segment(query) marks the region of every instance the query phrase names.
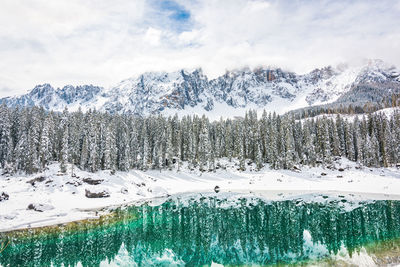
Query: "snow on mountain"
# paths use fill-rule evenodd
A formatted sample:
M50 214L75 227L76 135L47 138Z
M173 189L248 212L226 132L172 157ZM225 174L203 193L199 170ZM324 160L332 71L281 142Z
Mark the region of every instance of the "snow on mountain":
M61 88L55 89L49 84L42 84L35 87L27 94L20 96L12 97L8 97L0 99L0 103L4 103L9 106L40 106L48 110L62 111L67 105L69 109L76 110L80 105L83 109L87 109L84 107L93 107L100 95L103 88L101 87L90 85L76 86L68 85Z
M400 113L400 107L391 107L387 108L384 108L371 113L374 114L379 114L384 115L388 120L395 113ZM341 117L349 122L353 122L356 118L360 121L364 119L364 118L368 118L368 115L364 114L341 114ZM325 117L326 118L335 120L337 116L337 114L321 114L316 116L300 119L299 121L303 122L313 120L321 119Z
M316 69L309 73L302 75L276 68L241 69L227 72L223 75L211 80L200 69L190 70L182 70L170 73L162 72L148 72L141 75L124 80L115 86L106 88L91 85L77 86L68 85L62 88L55 89L49 84L38 85L25 95L0 99L0 103L4 103L10 106L30 106L37 105L49 110L62 111L66 106L70 110L77 110L80 106L83 111L90 109L94 109L116 113L130 113L139 115L158 114L174 114L179 111L179 115L196 113L217 117L221 116L230 117L243 115L244 110L250 109L275 111L281 113L294 109L315 105L331 103L339 99L350 92L355 86L368 84L379 85L384 89L400 91L400 70L379 60L371 60L362 66L356 67L351 67L344 65Z

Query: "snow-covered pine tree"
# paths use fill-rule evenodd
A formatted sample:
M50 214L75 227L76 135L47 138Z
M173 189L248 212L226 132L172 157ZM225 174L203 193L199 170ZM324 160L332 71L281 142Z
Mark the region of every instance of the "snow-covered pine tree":
M110 170L113 175L117 169L117 157L118 151L117 151L115 129L115 125L112 120L107 127L106 130L105 144L104 157L104 167L106 170Z
M80 160L80 168L83 170L87 168L87 164L88 160L89 150L87 138L87 137L86 133L83 137L81 153Z
M0 107L0 166L1 168L10 167L8 166L12 161L13 145L12 134L11 130L12 132L11 114L9 109L3 104Z
M336 127L338 134L339 138L340 150L340 154L341 156L345 156L346 154L346 146L345 137L344 122L342 118L339 114L337 114L336 121Z
M124 171L128 171L130 168L130 159L131 161L130 152L130 140L127 126L123 121L122 123L121 134L119 146L120 153L119 168L120 170Z
M353 137L355 150L355 158L354 160L359 163L363 162L363 153L362 146L363 138L361 134L361 124L357 116L354 121L353 133Z
M199 158L200 170L203 171L209 170L209 166L211 155L210 156L211 150L211 145L209 137L208 122L205 117L204 115L201 122L201 129L199 137Z
M147 170L151 165L151 147L149 135L148 130L147 120L144 120L141 135L142 140L143 138L143 149L142 158L141 167L143 170Z
M98 147L99 139L98 134L99 132L97 120L95 111L93 111L89 118L89 129L87 138L88 146L88 167L91 172L96 172L99 168L99 158L98 151L99 153Z
M214 170L215 161L224 157L239 159L239 169L245 169L245 160L253 160L259 169L264 162L269 162L272 168L290 168L295 164L328 164L331 160L331 156L343 156L369 166L388 166L397 162L400 157L400 116L398 112L388 118L378 114L369 114L368 119L349 121L337 116L336 121L323 116L316 120L309 118L300 122L291 117L265 113L258 120L254 111L249 111L245 119L228 119L211 122L205 117L187 116L181 119L177 117L150 116L146 118L139 118L132 115L114 115L91 111L86 113L65 111L61 113L46 112L42 109L36 108L11 109L0 105L0 164L3 169L30 173L42 170L52 159L64 164L71 163L77 164L83 169L94 171L101 169L122 170L126 171L132 168L171 168L182 162L189 162L189 168L196 168L200 165L201 170Z
M28 173L28 168L29 152L29 146L30 146L29 142L28 131L29 127L28 120L28 115L29 109L23 109L19 114L18 124L14 125L19 129L15 129L14 133L16 136L15 140L16 142L14 152L14 156L13 156L15 163L14 165L15 169L14 171L20 170Z
M384 167L388 167L390 162L392 161L391 154L391 146L390 148L391 140L391 133L388 121L386 117L387 116L382 113L380 115L379 122L380 128L379 126L380 131L380 135L379 135L382 158L383 164Z
M329 120L329 124L328 126L329 130L331 147L332 155L335 156L341 156L340 141L339 133L338 132L337 125L333 120Z
M259 128L257 131L256 152L256 154L255 161L257 169L259 170L263 167L263 163L262 146L262 139L261 134Z
M225 154L229 161L231 162L234 155L234 145L235 139L233 135L233 131L232 124L231 120L227 119L225 123L224 131L223 135L224 135L225 142L226 152Z
M355 159L355 152L354 141L352 125L349 122L345 121L344 123L345 137L346 157L351 160L354 161Z
M69 118L69 154L70 162L74 165L80 165L80 159L82 146L83 136L85 134L86 130L86 125L84 122L84 117L82 112L79 107L79 111L72 113L70 117ZM54 121L52 124L54 128ZM70 174L73 175L73 172ZM53 117L52 114L51 117Z
M51 116L46 116L45 120L44 120L42 132L40 138L39 154L41 171L42 170L44 170L47 164L48 164L52 157L52 147L51 140L52 134L50 131L52 130L51 123L52 125L52 120Z
M67 166L69 154L68 147L68 139L69 135L68 131L68 127L67 123L64 127L63 133L62 144L61 142L60 160L59 158L60 164L60 172L65 173L67 172Z
M370 150L369 155L369 166L378 167L380 166L381 162L381 157L379 147L379 142L377 137L375 133L373 131L372 137L371 135L369 150Z
M400 112L396 110L393 114L392 116L393 126L393 134L392 134L394 141L395 144L393 148L395 156L395 163L400 163L400 130L399 132L400 126Z
M27 173L34 173L41 169L40 166L39 153L40 137L42 126L41 112L42 114L44 109L40 110L38 107L33 107L28 114L29 117L28 122L29 127L28 132L28 147L27 154L28 154L26 170Z
M238 156L239 160L239 168L241 171L245 171L246 169L245 162L246 158L245 155L246 143L246 139L245 141L246 135L244 134L245 128L244 130L243 124L242 126L238 126L238 134L239 134L238 138L239 152Z
M306 121L303 128L304 130L304 148L305 155L303 158L303 164L311 166L315 166L317 158L315 146L315 140L316 138L313 130L312 129L314 128L313 124L314 124L313 120L309 120L311 121Z

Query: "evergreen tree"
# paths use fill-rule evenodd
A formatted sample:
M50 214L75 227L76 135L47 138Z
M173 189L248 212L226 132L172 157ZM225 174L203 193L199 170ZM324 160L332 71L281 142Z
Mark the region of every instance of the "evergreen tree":
M315 149L315 134L311 131L310 131L312 123L310 122L305 124L304 129L304 147L307 148L303 151L305 151L305 156L303 159L303 163L304 163L311 166L315 166L317 157Z
M51 159L52 154L51 149L52 151L51 138L51 125L51 117L47 116L43 124L43 127L40 139L39 154L40 162L41 166L41 170L45 169L46 165L48 164Z
M120 155L119 166L120 170L124 171L128 171L130 168L130 163L131 159L130 154L130 147L129 136L127 127L125 123L123 123L123 126L121 130L122 131L120 140L120 144L119 148L121 152Z
M205 117L203 117L202 120L201 132L199 138L199 156L200 170L204 171L209 169L209 164L211 157L210 152L211 154L211 146L209 136L208 126Z
M88 159L88 155L89 151L87 138L86 135L84 135L82 145L80 161L80 168L84 170L85 169L86 169Z
M380 167L379 166L381 162L381 156L379 150L379 143L376 135L374 134L372 134L369 149L369 166L378 167Z
M0 167L5 168L12 160L13 146L14 148L12 137L12 130L11 115L9 110L4 104L0 106Z
M354 144L353 131L350 124L347 122L345 122L344 127L345 125L344 131L345 129L345 140L346 154L347 158L353 161L355 160L355 153Z
M116 164L117 156L117 150L116 141L113 124L111 124L107 127L106 136L105 146L104 157L104 168L108 170L111 170L111 173L114 174L117 168Z
M60 156L60 170L62 173L66 173L67 170L66 165L68 162L68 158L69 154L68 149L68 128L69 127L65 126L62 140Z
M165 117L160 115L141 118L131 115L107 114L89 110L85 113L65 110L61 113L47 112L39 108L10 109L3 105L0 108L0 166L5 173L21 171L29 174L42 170L53 160L59 161L61 172L66 172L67 163L77 164L80 168L94 172L101 169L108 169L113 173L117 170L127 171L132 168L179 169L182 162L188 162L191 169L198 168L203 171L215 171L217 159L226 158L239 160L239 170L245 170L246 160L254 162L259 170L266 161L273 169L290 168L298 164L311 165L331 163L333 157L344 156L367 166L389 166L398 162L400 155L400 113L395 111L389 118L381 114L370 114L362 119L346 120L337 114L336 120L323 116L316 119L310 118L297 122L294 116L263 113L259 120L255 111L247 112L245 118L228 119L210 122L205 116Z

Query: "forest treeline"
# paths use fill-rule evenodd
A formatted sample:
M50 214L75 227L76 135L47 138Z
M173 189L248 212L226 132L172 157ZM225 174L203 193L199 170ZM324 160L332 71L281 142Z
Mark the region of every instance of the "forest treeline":
M294 115L296 119L300 119L314 117L319 115L328 114L345 114L349 115L360 114L365 114L372 113L379 110L386 108L391 108L400 107L400 94L392 94L389 96L385 96L379 101L376 100L372 102L368 101L364 103L355 101L356 100L345 102L346 103L337 102L321 105L306 107L294 110L287 112L291 115ZM379 99L378 95L375 97Z
M256 111L248 111L244 118L224 119L217 121L209 121L205 116L165 117L160 115L143 118L130 115L121 115L98 112L93 110L86 112L48 112L41 108L9 108L2 104L0 108L0 165L5 175L21 171L29 174L44 170L49 163L56 161L60 162L60 172L66 172L66 163L73 163L81 169L93 172L106 169L126 171L130 169L165 169L180 168L182 162L187 162L190 168L198 168L203 171L214 170L220 158L238 159L240 169L246 169L246 160L252 160L260 169L267 163L274 169L289 169L299 165L310 165L329 164L337 157L345 157L366 166L389 166L397 163L400 158L400 112L395 112L388 118L382 113L374 113L352 120L346 120L340 115L297 120L291 115L282 116L265 112L258 119Z

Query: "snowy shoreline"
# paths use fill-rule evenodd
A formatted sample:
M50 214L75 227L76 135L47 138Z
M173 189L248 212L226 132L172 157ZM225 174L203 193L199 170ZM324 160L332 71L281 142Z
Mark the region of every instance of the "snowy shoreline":
M100 171L96 173L91 173L74 168L76 177L69 175L58 175L59 164L51 164L48 170L34 175L18 175L11 177L0 176L0 194L5 191L9 198L0 202L0 232L6 232L19 229L54 225L91 218L97 218L102 214L109 212L110 208L139 204L151 200L155 206L165 200L168 195L174 197L184 194L198 194L214 192L215 186L219 186L221 191L217 194L223 196L235 193L271 200L284 200L298 198L314 201L318 201L324 195L334 198L340 195L350 201L387 199L392 200L400 200L400 170L395 168L359 168L356 163L342 159L335 164L333 169L318 167L311 168L305 167L298 171L284 170L272 170L266 167L259 171L255 171L255 166L248 166L247 171L238 171L235 162L221 161L223 168L213 172L190 171L184 164L180 170L163 171L153 170L144 171L132 170L128 172L117 172L114 176L108 171ZM99 198L87 198L87 191L94 193L104 193L109 197Z

